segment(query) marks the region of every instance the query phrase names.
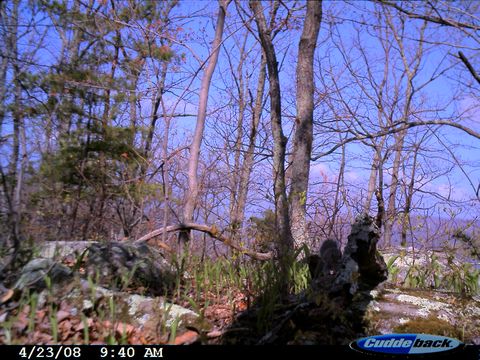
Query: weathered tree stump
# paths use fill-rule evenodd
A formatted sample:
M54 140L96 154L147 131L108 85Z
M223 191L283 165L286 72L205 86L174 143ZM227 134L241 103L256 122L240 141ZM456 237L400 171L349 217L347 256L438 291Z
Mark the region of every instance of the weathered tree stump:
M336 277L329 289L329 294L352 297L360 291L368 291L373 289L382 282L386 280L388 275L387 267L383 257L377 252L377 244L380 236L380 232L374 221L374 219L367 214L363 214L358 217L353 225L343 254L340 268Z
M371 290L386 279L388 274L385 262L377 250L377 244L380 236L380 232L373 218L365 213L357 217L351 229L347 244L342 255L337 241L330 239L325 241L322 245L319 254L311 255L309 259L309 267L312 280L312 286L314 290L327 293L334 297L343 297L350 300L358 292Z

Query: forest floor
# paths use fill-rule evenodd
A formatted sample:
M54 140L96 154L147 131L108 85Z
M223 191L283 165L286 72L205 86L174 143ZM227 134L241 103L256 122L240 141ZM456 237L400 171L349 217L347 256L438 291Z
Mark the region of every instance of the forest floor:
M117 283L113 290L86 277L85 265L67 256L60 263L77 274L66 283L58 284L47 281L43 290L18 290L13 284L18 275L12 274L11 286L5 286L0 293L0 344L253 344L346 344L361 336L397 332L420 332L455 337L467 343L480 344L480 296L429 288L408 288L390 280L371 292L367 298L359 300L347 311L333 300L322 294L309 292L307 280L292 295L280 302L270 293L265 292L270 269L251 264L235 268L227 261L192 263L181 282L165 297L150 295L147 288L126 282L119 288ZM297 282L305 280L303 269L299 269Z

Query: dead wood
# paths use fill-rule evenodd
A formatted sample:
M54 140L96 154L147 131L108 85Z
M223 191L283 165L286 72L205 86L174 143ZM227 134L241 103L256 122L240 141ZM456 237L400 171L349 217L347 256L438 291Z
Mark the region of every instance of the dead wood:
M194 230L206 233L215 239L220 241L234 249L248 256L257 260L270 260L273 256L272 252L263 253L254 251L243 247L238 244L231 239L223 235L221 231L214 225L210 226L205 224L192 223L188 222L189 223L184 223L173 225L168 226L164 228L157 229L147 234L135 241L135 243L145 242L149 240L166 232L170 232L190 230Z

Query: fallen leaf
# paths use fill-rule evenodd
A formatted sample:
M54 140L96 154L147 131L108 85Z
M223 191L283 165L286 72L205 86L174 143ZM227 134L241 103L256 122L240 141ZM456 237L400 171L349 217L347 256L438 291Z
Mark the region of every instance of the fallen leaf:
M70 329L72 329L72 325L71 321L67 320L65 320L60 323L58 327L62 342L66 340L71 336L75 333Z
M13 326L13 328L20 332L23 332L27 328L29 321L27 314L26 315L23 311L19 313L17 318Z
M0 323L1 323L5 322L8 316L8 312L3 312L5 313L0 314Z
M242 299L235 303L237 311L245 311L248 307L248 302L243 299Z
M219 330L215 330L213 331L212 331L206 334L207 338L216 338L221 336L225 333L224 332Z
M117 323L115 326L115 330L117 334L117 335L121 336L124 334L128 334L126 335L133 333L135 329L132 325L125 323Z
M190 330L176 337L174 343L176 345L188 345L193 343L197 341L199 336L197 332Z
M9 289L4 293L3 293L0 299L0 303L5 303L10 300L13 296L14 294L14 290L10 289Z
M36 318L38 322L42 322L44 319L46 315L46 310L42 309L41 310L37 310L36 313Z
M64 310L59 310L56 315L57 315L57 321L60 322L61 322L66 319L70 317L71 315L70 313Z
M80 332L78 331L83 331L85 327L84 321L80 321L74 328L75 331ZM88 328L92 327L93 323L94 323L93 319L89 318L88 318L86 322L87 322L87 326Z

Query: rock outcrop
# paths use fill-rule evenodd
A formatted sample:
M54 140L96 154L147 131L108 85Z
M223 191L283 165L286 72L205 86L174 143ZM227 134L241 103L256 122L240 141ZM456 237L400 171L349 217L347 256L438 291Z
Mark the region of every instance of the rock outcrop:
M39 291L47 287L48 278L50 280L50 284L59 284L71 279L73 276L73 272L67 267L51 259L43 258L38 258L32 260L25 265L22 270L20 276L14 285L14 289L17 290L31 289Z
M412 332L437 334L457 338L466 343L480 344L480 296L467 297L449 292L430 290L398 289L387 287L381 291L372 291L373 300L368 305L365 316L365 320L368 325L368 332L374 334L383 334L399 332L404 333Z
M37 307L41 308L45 306L51 298L59 298L71 305L71 315L77 316L82 314L88 317L94 317L100 314L108 314L123 323L131 325L142 332L145 337L161 341L161 336L165 334L174 326L178 334L193 328L197 333L207 332L211 329L210 325L201 318L195 312L178 305L166 301L161 297L152 297L111 290L94 284L84 279L77 278L67 286L57 285L48 290L44 290L39 294Z
M138 244L130 243L109 242L104 244L94 243L88 247L85 261L87 274L94 279L98 280L100 284L112 284L112 280L117 279L125 279L132 286L141 286L147 289L151 294L160 295L171 290L175 283L176 275L174 270L170 264L165 260L160 252L143 243Z
M34 259L27 263L23 268L19 277L14 286L15 290L20 291L27 289L40 291L46 288L47 284L54 285L69 281L74 277L74 271L82 267L84 275L91 278L93 283L111 288L115 290L121 290L127 288L142 288L144 292L153 295L164 295L175 286L176 274L173 268L163 257L161 253L145 244L120 243L116 242L106 243L75 242L72 244L66 243L48 243L40 250L40 254L46 256ZM72 269L62 264L61 261L66 261L75 264Z

